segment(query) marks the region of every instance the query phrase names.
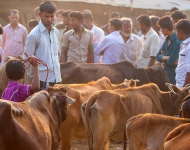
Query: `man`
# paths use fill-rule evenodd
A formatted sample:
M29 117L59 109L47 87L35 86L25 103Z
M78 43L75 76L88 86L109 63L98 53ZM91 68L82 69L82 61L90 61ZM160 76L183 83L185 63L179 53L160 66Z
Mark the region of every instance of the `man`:
M93 33L93 40L95 45L98 45L103 40L104 36L104 31L98 27L93 24L93 17L91 13L86 12L84 13L83 14L84 18L83 23L87 24L88 25L88 29ZM100 58L98 57L100 56L94 55L94 62L96 63L101 62Z
M29 21L28 24L28 33L30 33L32 29L38 25L40 23L35 19L33 19Z
M176 25L177 36L180 41L183 41L180 47L179 58L178 64L176 70L176 86L180 88L184 87L185 85L190 83L190 21L185 19L178 21Z
M62 11L63 23L58 26L55 26L58 28L59 32L59 47L60 45L59 54L59 59L61 56L61 52L63 44L63 37L64 33L65 33L71 29L72 28L70 24L69 16L67 15L72 11L68 10L63 12Z
M175 75L176 77L175 70L177 66L177 63L179 55L179 51L181 42L179 41L175 32L174 33L174 28L173 23L170 17L168 16L164 16L158 20L157 25L159 25L164 36L167 36L166 40L163 45L161 49L159 51L157 55L157 61L162 62L163 62L164 66L164 68L169 79L171 83L175 85L176 84Z
M187 15L182 12L183 11L177 10L171 13L172 22L173 20L174 25L181 19L186 19L187 17Z
M59 46L58 39L58 31L52 24L54 20L55 10L56 12L56 7L54 3L50 2L47 1L40 4L40 10L39 15L41 19L41 20L37 26L32 30L28 36L26 41L25 52L29 55L33 55L42 60L47 64L48 68L48 73L47 82L45 86L43 87L47 74L47 72L46 67L42 65L38 65L39 70L40 82L40 88L43 89L47 88L48 85L52 86L57 83L60 83L61 81L60 67L58 55ZM31 77L33 76L33 72L31 67L27 72Z
M110 20L110 24L108 28L110 34L104 37L103 41L98 45L94 52L95 54L96 55L101 56L99 55L103 55L103 59L102 62L108 64L115 63L120 61L120 56L121 54L124 50L124 42L119 32L120 28L121 30L122 23L120 19L115 18Z
M140 54L139 58L137 62L137 67L140 68L144 68L153 66L156 62L156 57L159 50L160 45L160 41L158 35L151 27L151 22L149 16L145 15L142 15L137 18L137 19L139 27L143 35L142 37L143 41L143 46L141 51Z
M69 13L69 15L70 23L73 29L72 29L65 33L63 39L64 39L63 42L62 52L60 62L63 63L69 62L82 63L87 63L87 58L88 58L90 63L92 63L94 62L93 45L93 33L83 27L82 22L83 24L83 15L81 12L77 11L73 11Z
M63 14L64 10L58 10L56 13L56 18L55 22L56 20L55 26L62 25L63 23Z
M105 35L108 35L109 33L109 29L108 31L109 24L107 24L101 27L101 28L105 33ZM111 19L116 18L120 19L118 18L120 18L120 14L118 12L114 11L113 13L112 11L111 18Z
M27 30L24 26L19 23L19 17L20 19L19 12L19 11L15 9L13 9L9 11L9 15L8 18L10 22L9 24L3 27L3 32L4 30L3 36L2 47L4 51L4 55L3 58L4 60L8 57L6 56L11 56L15 57L21 55L23 55L26 38L28 34Z
M179 10L177 7L173 7L170 9L170 13L171 15L174 11Z
M163 45L163 43L164 43L166 38L165 37L160 30L160 28L157 24L157 22L160 18L161 17L154 16L150 16L151 22L151 27L152 27L155 32L156 30L157 35L158 34L160 41L160 47L159 47L160 49Z
M125 43L125 48L123 52L122 52L120 57L120 61L124 61L127 60L131 62L136 68L137 64L137 60L139 56L140 52L140 51L142 48L142 43L143 45L141 38L139 36L132 34L132 30L133 26L132 20L129 18L121 18L122 24L122 37Z
M34 10L34 16L35 18L39 23L40 19L40 18L38 14L39 14L39 7L36 7Z

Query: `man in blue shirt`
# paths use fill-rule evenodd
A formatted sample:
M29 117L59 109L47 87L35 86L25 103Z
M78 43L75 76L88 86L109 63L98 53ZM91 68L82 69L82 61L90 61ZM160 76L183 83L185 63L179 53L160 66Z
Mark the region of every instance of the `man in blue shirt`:
M48 69L47 86L49 85L52 86L57 83L60 83L61 81L60 67L58 53L59 47L58 36L59 32L52 24L54 20L54 17L56 9L55 4L51 2L42 2L39 8L40 10L39 15L41 19L41 20L37 26L31 31L27 38L25 48L25 52L29 55L33 55L42 60L48 65ZM39 71L40 83L40 88L43 89L47 87L42 87L44 84L47 75L47 71L45 66L44 66L40 64L38 66ZM33 72L31 67L27 72L31 77L33 76Z
M169 16L165 16L159 19L157 24L160 26L161 30L165 37L166 35L166 41L165 41L162 47L159 51L157 55L157 61L165 63L164 64L164 68L169 79L171 83L175 85L176 83L175 77L176 75L175 70L177 66L177 62L179 57L180 44L182 43L178 40L176 33L174 31L174 26L172 21L170 17Z
M115 18L110 20L110 24L108 28L110 34L104 37L102 41L96 48L94 51L94 54L99 56L102 55L103 55L103 59L102 62L105 63L109 64L119 62L120 60L120 56L122 52L123 52L125 47L123 38L121 36L119 32L120 28L121 30L122 23L120 19Z

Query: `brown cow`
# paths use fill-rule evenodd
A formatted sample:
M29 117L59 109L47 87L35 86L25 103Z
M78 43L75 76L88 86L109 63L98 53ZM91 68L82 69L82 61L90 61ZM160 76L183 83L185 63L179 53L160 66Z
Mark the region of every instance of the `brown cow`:
M190 150L190 123L186 123L188 124L183 124L177 127L168 134L164 142L163 149L164 150Z
M155 113L160 114L171 115L178 114L179 112L181 102L188 93L188 89L184 88L179 90L176 86L168 84L168 85L173 92L164 92L160 91L157 85L153 84L149 84L138 87L131 88L125 89L105 91L96 92L87 102L82 105L82 115L85 126L86 133L87 133L89 148L91 150L103 150L104 146L107 139L110 138L113 140L123 140L123 135L126 123L127 120L132 117L142 113Z
M127 139L127 150L162 150L162 145L163 147L164 140L168 133L181 124L190 123L190 119L180 118L173 117L159 114L152 114L146 113L148 114L142 114L133 117L128 120L126 125L126 129L124 141L124 150L126 150L126 137Z
M131 63L127 61L111 64L97 64L75 63L71 62L63 64L60 64L62 83L66 84L87 83L94 80L95 81L104 76L108 78L112 84L117 84L121 83L126 79L137 79L141 81L136 85L138 86L149 83L150 82L157 84L161 91L167 91L168 89L165 83L169 83L169 80L164 70L161 66L162 65L156 65L150 68L143 69L141 68L135 68Z
M27 100L24 102L17 103L12 101L0 100L0 107L1 105L0 114L1 121L0 124L0 149L3 150L57 150L58 144L60 140L60 132L59 134L60 123L66 119L66 108L67 104L75 102L70 98L68 98L62 90L59 94L50 98L49 92L43 91L39 92L33 95Z
M73 98L76 99L76 102L69 106L68 107L68 113L67 118L61 125L60 131L61 133L61 144L62 150L70 150L71 148L72 141L74 138L77 139L84 139L86 138L85 131L82 119L81 112L81 106L95 91L104 90L108 90L120 88L125 88L130 85L128 85L128 81L126 81L127 83L118 84L118 85L111 84L111 83L108 78L104 77L95 82L91 82L87 84L70 84L65 86L67 86L67 94L68 96ZM54 88L60 88L65 85L55 85Z

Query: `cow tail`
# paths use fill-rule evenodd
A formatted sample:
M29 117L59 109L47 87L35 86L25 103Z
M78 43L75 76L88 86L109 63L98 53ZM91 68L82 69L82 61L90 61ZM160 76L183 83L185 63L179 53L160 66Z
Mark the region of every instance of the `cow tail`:
M126 150L126 127L125 125L124 132L124 139L123 137L124 142L122 143L124 143L123 148L123 150Z
M91 97L90 98L87 102L85 109L86 124L85 126L86 128L87 139L89 148L89 150L93 149L92 148L93 139L92 134L90 127L90 108L96 101L96 94L95 94Z

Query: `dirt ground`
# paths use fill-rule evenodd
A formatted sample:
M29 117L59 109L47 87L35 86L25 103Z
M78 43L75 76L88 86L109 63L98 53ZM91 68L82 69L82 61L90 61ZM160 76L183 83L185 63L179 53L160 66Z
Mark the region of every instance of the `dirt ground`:
M70 150L88 150L87 143L87 141L85 140L74 140L72 144L72 149ZM123 143L119 143L111 142L110 143L109 149L106 150L122 150L123 148ZM61 148L57 149L60 150L60 149Z

